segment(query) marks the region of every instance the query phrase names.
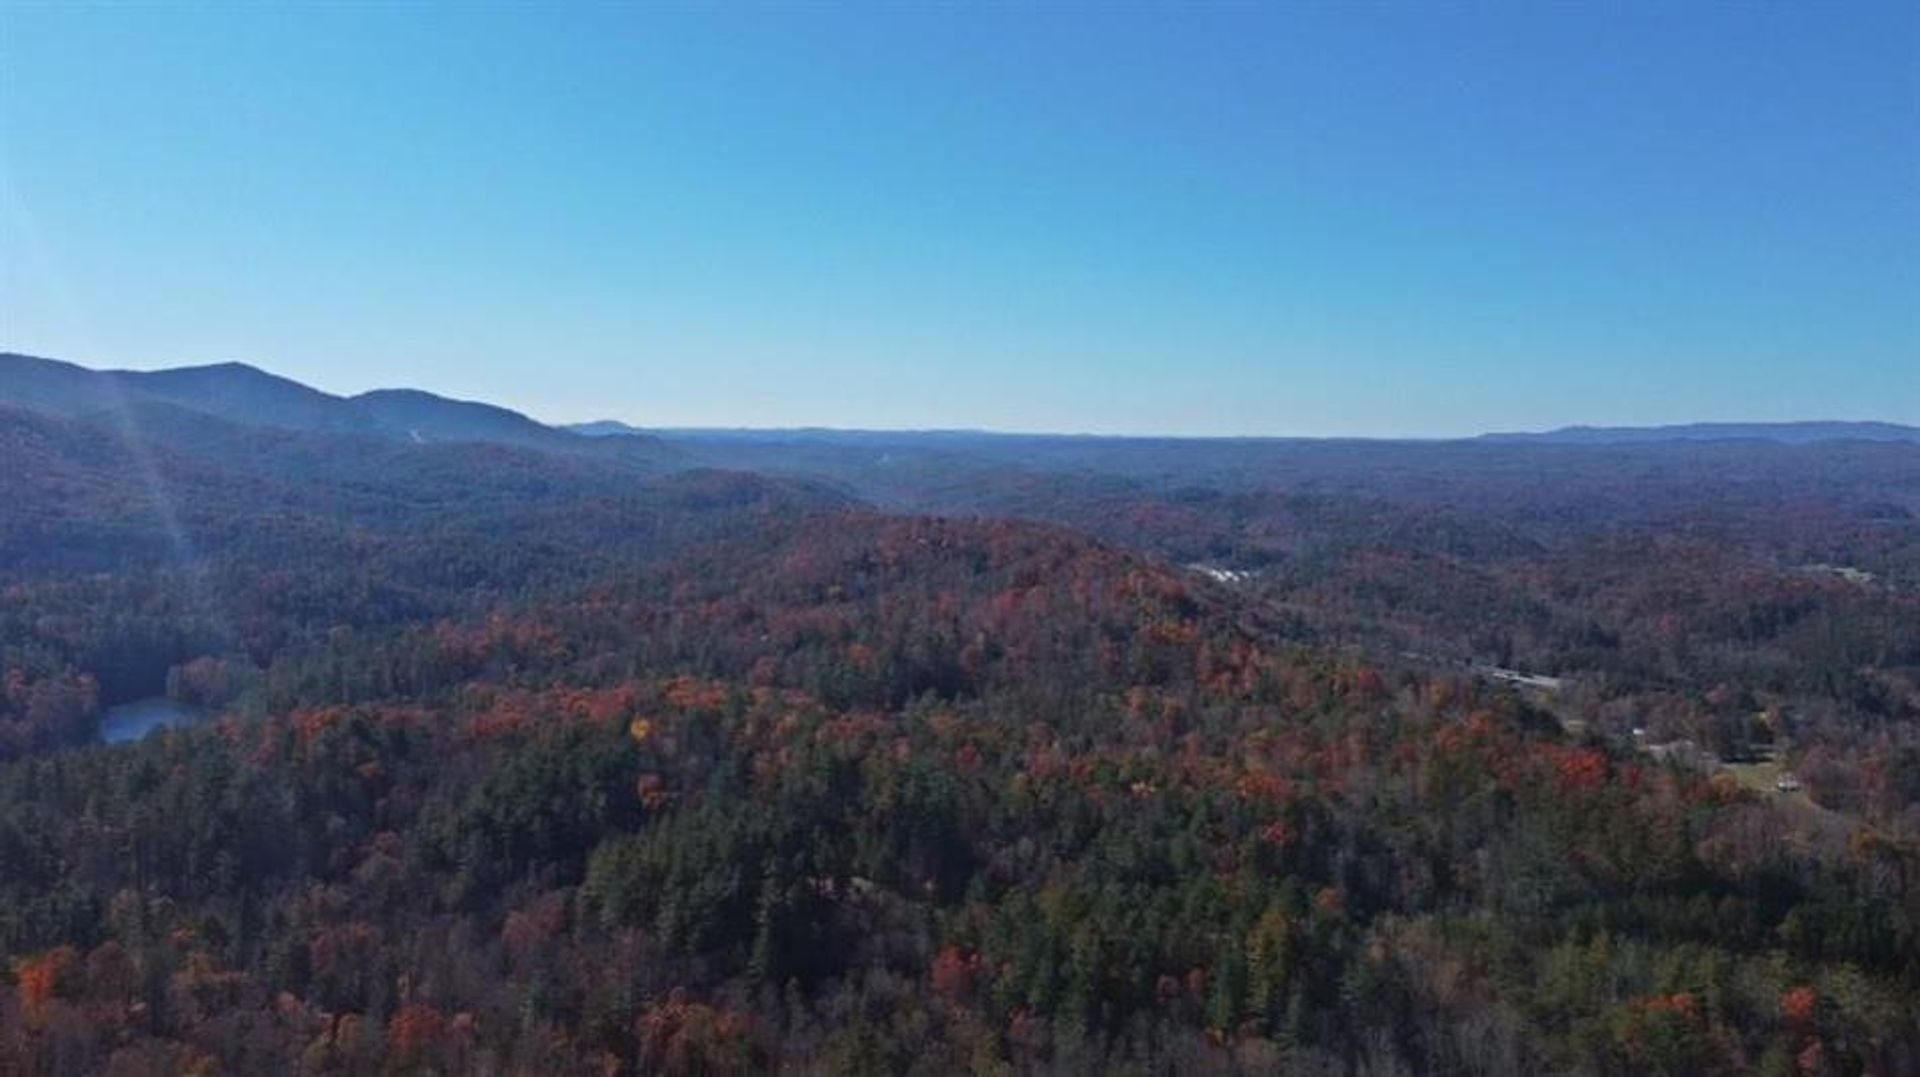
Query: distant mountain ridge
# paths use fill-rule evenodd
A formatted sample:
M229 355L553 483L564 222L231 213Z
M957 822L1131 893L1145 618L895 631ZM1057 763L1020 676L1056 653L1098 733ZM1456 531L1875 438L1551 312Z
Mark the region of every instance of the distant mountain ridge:
M1920 442L1920 427L1873 421L1804 421L1772 423L1697 423L1640 427L1570 426L1542 432L1488 433L1475 440L1505 443L1549 443L1587 445L1641 443L1671 441L1768 441L1789 444L1802 444L1831 441L1869 441Z
M566 424L561 428L579 435L590 437L645 436L649 432L616 420L598 420L589 422Z
M98 371L63 361L0 352L0 402L70 418L121 410L143 403L164 403L244 425L310 432L357 435L410 442L484 442L566 452L598 451L601 447L565 430L547 426L517 412L490 404L451 399L416 389L377 390L350 397L337 396L238 362L150 371Z
M1143 438L991 433L980 431L870 431L811 428L786 430L649 430L611 419L549 427L517 411L493 404L449 398L418 389L384 389L341 397L243 363L231 362L149 371L97 370L58 360L0 351L0 403L70 418L116 411L141 403L162 403L245 425L332 434L349 434L415 443L483 442L571 453L630 455L698 441L756 442L800 441L857 445L977 446L1145 444L1367 443L1394 439ZM1572 445L1646 444L1666 442L1756 441L1791 444L1849 441L1920 443L1920 427L1873 421L1804 421L1776 423L1701 423L1640 427L1570 426L1548 431L1490 433L1458 441L1501 444Z

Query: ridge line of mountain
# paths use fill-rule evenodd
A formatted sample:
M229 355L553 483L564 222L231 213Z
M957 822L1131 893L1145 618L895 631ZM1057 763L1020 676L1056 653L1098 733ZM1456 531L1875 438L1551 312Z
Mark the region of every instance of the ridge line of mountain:
M489 441L567 452L624 451L642 441L658 447L663 436L691 440L808 441L858 444L909 441L925 444L1026 440L1056 442L1319 442L1539 444L1596 446L1674 442L1762 441L1789 444L1841 441L1920 442L1920 427L1884 421L1814 420L1758 423L1704 422L1651 426L1570 426L1544 431L1493 432L1462 438L1250 437L1204 437L1003 432L965 429L883 430L820 428L645 428L610 419L568 424L546 424L514 409L485 401L458 399L411 387L380 388L352 395L330 393L244 362L228 361L155 370L95 369L62 360L0 351L0 401L67 416L117 409L130 397L156 400L249 425L376 436L409 441Z

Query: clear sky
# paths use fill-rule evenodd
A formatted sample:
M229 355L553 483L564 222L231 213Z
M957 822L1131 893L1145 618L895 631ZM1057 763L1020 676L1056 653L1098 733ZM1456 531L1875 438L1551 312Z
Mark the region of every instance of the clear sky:
M139 369L238 358L339 393L400 384L497 401L552 421L613 417L648 425L810 425L1219 434L1446 434L1567 424L1849 418L1920 422L1920 4L1902 3L1100 6L740 9L668 12L623 5L194 7L0 4L0 348Z

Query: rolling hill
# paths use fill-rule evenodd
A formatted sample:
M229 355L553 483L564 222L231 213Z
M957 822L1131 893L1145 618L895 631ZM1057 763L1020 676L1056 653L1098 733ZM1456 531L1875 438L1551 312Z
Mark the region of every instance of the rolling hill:
M595 442L496 405L451 399L416 389L377 390L350 397L330 394L238 362L151 371L98 371L63 361L0 352L0 403L69 418L124 411L144 403L161 403L245 425L311 433L356 435L409 443L484 442L559 452L633 456L641 440L658 449L651 439L622 439L619 444Z

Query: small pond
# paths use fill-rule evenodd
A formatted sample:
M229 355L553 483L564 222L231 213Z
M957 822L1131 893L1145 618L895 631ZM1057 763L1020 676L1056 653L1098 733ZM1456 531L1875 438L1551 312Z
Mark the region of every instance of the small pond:
M207 716L204 712L164 697L152 697L106 708L99 725L100 740L106 743L120 743L139 740L159 728L196 724Z

